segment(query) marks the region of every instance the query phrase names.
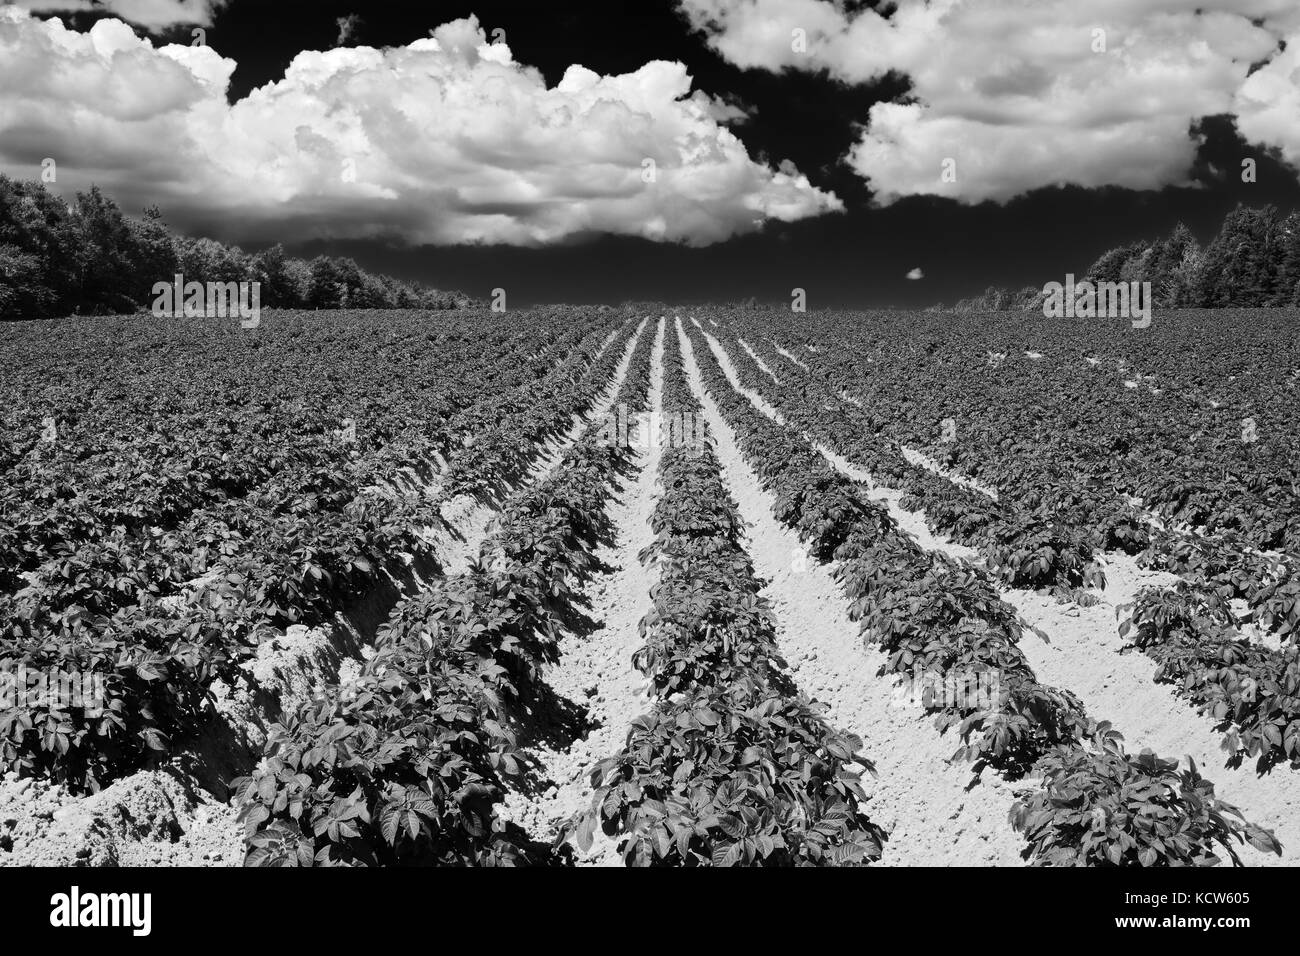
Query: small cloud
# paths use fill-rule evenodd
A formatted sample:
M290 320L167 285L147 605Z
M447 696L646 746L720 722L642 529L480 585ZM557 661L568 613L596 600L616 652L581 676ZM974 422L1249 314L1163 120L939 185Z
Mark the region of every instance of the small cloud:
M354 38L362 21L361 17L356 14L350 14L346 16L337 18L336 22L339 32L335 47L341 47L348 46Z
M698 89L691 97L701 104L712 118L719 124L744 122L753 118L756 110L733 95L712 96Z
M180 25L212 26L214 13L228 4L229 0L16 0L16 5L35 14L64 14L105 13L153 31L167 30Z
M910 270L906 275L907 280L919 280L923 278L923 271L919 266Z

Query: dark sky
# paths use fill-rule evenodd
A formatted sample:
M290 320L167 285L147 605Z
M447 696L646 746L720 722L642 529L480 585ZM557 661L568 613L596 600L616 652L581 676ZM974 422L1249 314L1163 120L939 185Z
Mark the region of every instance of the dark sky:
M215 50L238 61L231 97L280 77L296 52L335 46L340 16L360 14L351 43L381 47L409 43L444 22L475 13L486 30L504 29L515 60L539 68L553 85L574 62L606 75L634 71L651 59L682 60L699 90L740 99L754 114L734 129L755 157L775 163L788 157L820 188L836 192L847 211L789 224L770 222L763 232L700 248L600 236L540 249L497 246L400 248L372 241L285 243L295 254L349 254L366 267L485 297L497 286L509 287L512 306L540 302L614 302L637 298L672 301L787 300L793 286L804 287L811 307L917 307L976 293L989 285L1036 285L1084 269L1105 249L1134 239L1161 235L1182 219L1203 240L1210 238L1223 214L1238 202L1300 207L1296 173L1239 140L1230 117L1209 118L1201 124L1206 138L1198 163L1199 188L1169 188L1159 191L1046 189L1004 204L966 206L936 198L909 198L886 208L872 208L869 187L841 163L872 103L905 93L905 80L852 87L820 75L743 71L726 63L689 29L670 1L543 3L433 0L386 0L365 5L331 0L236 0L218 14L207 40ZM1259 182L1244 185L1235 174L1244 155L1259 160ZM925 272L920 282L903 277L914 266ZM1210 166L1233 174L1214 176Z

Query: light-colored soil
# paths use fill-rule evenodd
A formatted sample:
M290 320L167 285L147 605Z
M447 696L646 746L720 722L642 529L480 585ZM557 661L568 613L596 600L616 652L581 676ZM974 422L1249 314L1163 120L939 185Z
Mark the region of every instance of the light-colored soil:
M632 656L642 643L637 624L650 607L650 591L657 580L657 572L642 565L636 555L655 539L649 523L658 495L656 488L661 451L657 436L641 422L628 437L633 446L633 472L610 498L609 514L617 533L613 544L598 549L597 556L610 570L588 586L589 616L603 625L588 636L570 635L561 646L561 660L545 674L546 683L563 698L587 707L588 729L571 742L539 742L524 749L540 766L546 782L538 793L514 792L507 800L503 815L518 822L537 840L550 842L566 820L590 807L593 793L589 774L597 762L616 753L622 747L633 719L651 710L646 678L632 666ZM660 320L651 361L650 402L652 417L661 413L664 322ZM598 832L594 848L579 862L591 865L622 865L612 841Z
M451 531L437 535L437 548L446 574L464 573L478 556L499 509L490 504L469 496L461 495L446 501L440 506L441 514ZM543 445L523 480L511 488L509 492L516 492L543 480L555 469L589 424L602 418L609 413L626 376L634 349L649 320L643 320L628 342L607 388L599 394L585 415L575 415L569 428L561 437Z
M976 492L997 502L998 498L997 490L976 479L964 476L953 470L945 467L921 451L900 444L899 449L905 459L911 464L922 468L957 485Z
M891 831L882 863L907 866L1019 865L1022 843L1006 820L1015 796L1012 787L988 771L969 792L972 775L969 765L947 763L961 741L936 731L933 722L896 691L894 680L878 675L885 655L864 645L857 625L848 618L848 604L827 567L803 558L797 535L781 527L771 513L772 500L740 453L733 434L710 397L704 394L688 341L682 340L692 384L703 400L708 428L715 441L727 482L750 529L749 551L759 574L771 582L764 592L778 614L780 646L802 690L829 706L828 721L863 738L863 754L875 763L878 777L863 780L870 798L868 815Z
M780 380L774 372L743 338L738 338L737 341L753 360L762 372L772 379L773 382L779 384Z
M243 860L242 835L232 807L214 799L182 774L166 771L136 773L95 795L81 799L70 796L65 788L34 780L17 781L13 776L0 777L0 840L12 847L11 852L0 852L0 866L108 867L117 866L210 866L236 865Z
M923 468L954 483L984 495L996 501L998 497L995 489L976 479L970 478L946 468L920 450L899 443L900 454L912 465ZM773 340L772 345L778 353L787 358L807 372L809 367ZM840 392L840 398L862 408L864 402L847 392ZM762 359L740 339L738 339L757 364L766 370ZM733 387L737 386L733 373L728 379L733 381ZM753 400L755 396L751 393L749 397ZM767 414L772 415L770 409Z
M1097 605L1086 607L1025 591L1010 591L1005 594L1024 616L1049 635L1051 644L1027 637L1021 648L1041 680L1076 692L1094 717L1109 720L1122 732L1132 753L1148 747L1166 758L1192 757L1203 775L1215 784L1217 796L1238 807L1249 821L1274 830L1284 849L1282 857L1263 854L1248 846L1238 852L1249 865L1298 865L1300 858L1300 774L1283 766L1259 777L1252 760L1235 769L1225 766L1226 755L1220 748L1222 734L1214 730L1213 720L1199 716L1190 703L1176 696L1171 687L1153 683L1154 662L1136 650L1121 653L1125 643L1119 634L1115 607L1130 600L1142 584L1159 583L1170 576L1143 571L1124 555L1115 555L1106 565L1108 582Z
M219 682L213 687L219 718L201 737L194 752L181 755L173 767L133 774L92 796L76 797L61 785L0 776L0 866L50 865L123 866L175 865L186 866L241 865L243 858L242 833L225 787L237 764L260 751L271 722L309 699L325 684L346 680L360 669L363 638L371 637L399 595L395 584L338 616L336 627L324 628L293 627L261 645L255 658L246 666L253 686L234 692ZM486 535L497 509L463 497L442 508L447 527L422 529L435 544L441 565L452 573L466 569ZM610 383L584 417L577 417L566 435L542 449L520 488L542 478L554 468L588 423L608 413L627 372L637 338L633 335ZM423 493L437 495L437 477L420 485ZM417 480L412 474L396 477L398 482ZM412 580L418 585L421 576L412 569Z
M741 455L734 434L705 390L681 321L658 321L652 358L651 401L654 414L662 410L663 336L679 335L692 387L700 398L728 487L749 527L748 549L778 619L778 643L799 688L828 707L827 721L859 736L879 776L864 778L870 816L889 832L882 865L1020 865L1023 843L1006 820L1017 791L1037 781L1009 784L989 770L976 782L968 764L947 762L960 743L952 734L941 735L892 678L879 675L885 657L864 642L829 567L806 556L797 537L772 517L772 500ZM240 758L228 740L233 727L245 752L259 752L270 719L308 699L325 683L349 679L394 597L386 590L348 611L333 628L295 627L267 642L248 666L254 689L235 693L216 687L221 723L174 766L133 774L92 797L72 797L64 787L0 774L0 866L222 866L242 863L242 833L221 782ZM1133 752L1148 747L1167 757L1191 756L1223 797L1253 822L1273 829L1285 847L1281 860L1245 846L1238 852L1249 865L1300 864L1300 774L1283 767L1259 777L1252 764L1226 768L1218 730L1169 688L1152 682L1154 663L1137 651L1124 652L1116 613L1143 585L1170 586L1176 577L1141 569L1125 554L1105 555L1107 584L1090 607L1025 590L1000 591L1026 625L1021 648L1040 680L1077 693L1093 718L1111 720ZM631 664L657 575L636 557L654 539L649 522L658 494L659 442L636 430L631 467L606 504L617 535L596 554L606 567L584 592L595 631L565 639L560 662L544 675L550 688L586 720L524 740L524 752L536 764L536 785L509 793L502 814L545 843L591 802L590 770L622 747L632 720L651 709L646 680ZM445 527L426 529L448 574L466 570L489 534L497 510L490 505L463 497L443 505ZM924 513L902 510L900 492L881 486L853 462L817 446L830 463L888 509L902 530L924 547L979 566L981 555L927 529ZM610 413L646 320L631 338L609 385L562 438L543 447L516 492L550 474L587 426ZM760 394L740 388L725 347L693 317L735 389L779 424L785 420ZM620 865L613 841L598 834L582 865ZM903 450L911 462L995 498L991 489L947 471L911 449ZM391 582L394 593L421 586L428 569L410 568L410 581ZM413 471L399 482L417 482L425 494L437 495L438 475L423 480ZM805 363L773 343L790 375ZM743 340L736 340L774 381L778 377Z
M795 354L786 349L774 340L770 340L773 346L780 355L806 372L811 368Z
M1153 682L1154 663L1137 651L1121 653L1124 643L1118 632L1116 608L1130 601L1142 586L1169 586L1177 579L1169 574L1142 569L1127 555L1112 552L1104 557L1107 587L1093 593L1100 601L1086 608L1074 602L1060 603L1052 596L1024 590L999 590L1028 627L1020 649L1041 681L1077 693L1092 717L1110 721L1123 735L1131 753L1148 747L1164 757L1192 757L1205 777L1215 783L1217 795L1239 808L1248 820L1273 830L1285 847L1281 858L1256 851L1248 844L1238 851L1247 865L1296 865L1300 857L1300 774L1281 766L1263 777L1257 775L1252 761L1236 769L1225 766L1225 756L1218 746L1223 736L1170 688ZM975 564L983 564L979 552L928 531L924 514L900 508L901 493L881 486L866 471L820 445L817 449L844 475L862 483L871 497L885 505L901 529L924 547ZM721 344L706 335L731 384L769 415L775 410L759 396L740 387L729 358Z

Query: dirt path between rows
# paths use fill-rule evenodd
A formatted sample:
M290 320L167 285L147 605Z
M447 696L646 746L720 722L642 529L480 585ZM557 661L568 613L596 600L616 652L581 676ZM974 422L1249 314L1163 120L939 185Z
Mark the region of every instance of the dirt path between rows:
M1235 769L1226 767L1218 733L1168 686L1153 683L1154 664L1138 651L1119 653L1125 642L1119 636L1115 608L1132 600L1140 586L1168 586L1177 579L1169 574L1141 569L1131 557L1118 553L1104 556L1107 587L1097 592L1100 602L1088 608L1028 590L998 590L1031 628L1019 646L1040 681L1077 693L1093 719L1107 719L1124 735L1127 748L1134 753L1148 747L1164 757L1192 757L1206 777L1216 784L1216 794L1239 808L1249 820L1274 831L1285 847L1281 858L1245 846L1238 851L1247 865L1297 865L1300 855L1300 774L1281 766L1262 778L1255 773L1253 761ZM813 446L844 475L864 485L870 497L886 505L901 529L922 546L977 565L983 564L979 552L928 530L923 512L906 511L899 506L901 493L878 485L869 473L814 441ZM732 363L720 342L705 334L729 382L761 410L773 408L761 397L739 386ZM1033 627L1048 635L1047 642L1034 635Z
M243 836L234 805L211 795L190 774L178 768L133 773L94 796L75 797L63 786L0 774L0 866L233 866L243 862ZM307 699L324 683L345 679L360 667L354 658L341 659L329 629L294 626L284 635L266 643L251 667L260 684L290 710ZM456 528L456 536L438 532L437 551L447 573L465 570L478 550L498 509L470 499L458 499L444 506L444 517ZM546 447L515 492L549 475L586 426L608 412L628 371L633 351L646 319L631 338L607 388L602 391L585 416L577 417L566 435ZM241 699L223 703L232 715L242 715L248 708ZM355 625L341 617L338 627L357 637ZM371 607L365 617L384 616Z
M479 554L482 543L490 531L492 522L500 508L467 495L461 495L442 504L440 509L443 518L455 533L435 532L440 560L447 576L465 572ZM544 479L556 468L590 423L599 420L608 414L626 377L634 350L647 324L649 319L642 321L627 342L622 356L607 387L598 395L585 415L576 415L565 435L546 444L522 481L511 488L511 495Z
M805 372L809 372L811 370L809 366L793 353L786 349L774 340L769 340L776 350L781 356L797 366Z
M944 479L997 501L998 495L995 489L979 480L965 476L955 470L947 468L925 453L900 442L895 442L906 461L914 466L923 468ZM787 358L806 372L811 371L808 366L774 340L770 340L777 353ZM863 400L846 391L840 391L840 398L858 407L864 407ZM764 367L763 360L740 338L736 339L760 367Z
M780 380L774 372L743 338L738 338L737 341L764 374L771 378L774 383L780 384Z
M599 549L596 556L611 569L588 587L589 616L603 626L588 636L569 636L561 646L561 661L547 672L545 680L559 696L587 707L589 730L569 746L541 742L525 749L551 783L538 793L511 792L502 813L524 827L535 839L550 842L565 820L588 808L591 802L590 771L597 762L621 749L633 719L651 710L646 678L632 666L632 655L642 644L638 624L650 607L650 591L659 576L653 569L644 567L636 555L653 541L650 520L657 497L656 487L661 450L656 436L645 420L630 428L635 474L611 495L608 511L617 533L613 544ZM656 422L662 407L662 363L665 323L660 319L651 358L650 398L651 422ZM611 840L598 832L592 851L578 862L582 864L616 866L622 863Z
M961 741L951 735L939 735L931 719L902 700L891 678L878 676L885 655L864 645L857 625L848 618L848 604L827 567L804 557L797 535L781 527L771 513L772 500L741 455L731 428L726 424L712 398L705 393L689 341L682 336L682 347L692 387L704 406L706 421L731 491L750 530L749 550L758 574L771 582L763 593L771 601L779 621L779 646L793 669L796 682L807 694L829 705L828 722L862 736L864 755L875 762L878 777L863 780L870 798L867 812L891 833L881 863L900 866L1020 865L1022 843L1006 819L1014 799L1013 787L990 772L968 792L972 776L969 765L947 763Z

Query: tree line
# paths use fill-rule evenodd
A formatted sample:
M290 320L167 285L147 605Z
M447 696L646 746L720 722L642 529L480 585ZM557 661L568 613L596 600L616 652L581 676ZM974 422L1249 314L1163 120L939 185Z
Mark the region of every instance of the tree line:
M288 256L280 244L255 254L210 239L185 237L170 230L155 206L138 218L125 215L96 185L69 204L39 182L18 180L0 174L0 319L30 319L81 314L126 314L150 307L156 282L171 282L176 274L198 282L260 282L262 308L311 309L454 309L475 304L467 296L367 272L350 258L319 256L309 261Z
M1215 238L1203 248L1185 225L1179 222L1168 236L1152 241L1140 241L1106 251L1075 281L1150 282L1154 306L1164 308L1201 308L1300 307L1300 210L1283 215L1273 206L1251 207L1240 205L1227 214ZM933 311L975 312L984 311L1027 311L1040 309L1044 298L1042 287L1027 286L1017 291L993 286L980 295L961 300L952 307L936 306Z

